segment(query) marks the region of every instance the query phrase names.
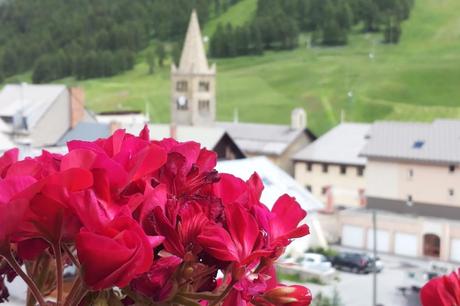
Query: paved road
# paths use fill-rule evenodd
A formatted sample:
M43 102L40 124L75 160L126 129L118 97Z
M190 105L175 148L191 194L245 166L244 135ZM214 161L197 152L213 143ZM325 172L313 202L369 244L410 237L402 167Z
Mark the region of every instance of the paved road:
M427 262L390 256L380 256L384 264L384 269L377 277L377 301L378 305L387 306L418 306L420 305L417 293L409 292L404 296L397 288L407 286L407 273L412 270L426 266ZM372 298L373 278L372 274L355 274L342 271L338 271L338 280L327 285L307 284L314 296L321 292L323 294L331 297L335 288L338 292L343 306L372 306Z
M368 306L372 305L372 298L373 278L372 274L354 274L346 272L339 272L339 280L328 286L321 286L312 284L307 286L312 290L314 296L320 292L327 295L332 296L334 288L338 291L342 302L344 306ZM404 296L396 289L405 285L405 280L407 271L401 267L398 263L393 263L385 262L385 268L377 277L377 300L378 304L386 306L419 306L418 299L416 293L409 296Z

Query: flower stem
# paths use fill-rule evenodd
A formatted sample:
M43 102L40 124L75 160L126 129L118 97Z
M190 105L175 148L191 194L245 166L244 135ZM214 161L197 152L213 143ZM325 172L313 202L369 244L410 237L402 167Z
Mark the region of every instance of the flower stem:
M4 251L0 253L1 256L3 256L10 266L24 281L40 306L46 306L46 303L40 291L35 283L22 269L11 252L10 248L5 249L1 251Z
M74 305L73 300L78 292L81 290L82 282L80 275L80 273L75 280L71 289L71 290L67 296L65 301L64 306L67 306Z
M209 306L214 306L221 302L227 295L231 290L232 289L235 282L231 282L222 293L223 294L219 295L217 299L210 303L209 302Z
M56 261L57 291L57 306L61 306L63 302L63 265L61 249L61 244L59 240L56 244L52 244L52 246Z
M73 253L71 249L70 249L68 245L64 244L62 246L64 250L65 250L73 264L79 269L80 268L80 264L78 260Z
M86 295L89 291L87 287L82 283L81 284L79 287L79 289L75 295L71 304L68 304L73 306L75 305L79 305L81 301Z

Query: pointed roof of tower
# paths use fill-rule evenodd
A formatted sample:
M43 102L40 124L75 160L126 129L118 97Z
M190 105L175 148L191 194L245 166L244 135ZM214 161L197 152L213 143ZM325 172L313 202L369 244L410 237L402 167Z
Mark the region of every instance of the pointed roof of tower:
M210 73L203 42L200 28L196 11L193 9L191 16L180 60L180 63L178 68L179 72L186 73Z

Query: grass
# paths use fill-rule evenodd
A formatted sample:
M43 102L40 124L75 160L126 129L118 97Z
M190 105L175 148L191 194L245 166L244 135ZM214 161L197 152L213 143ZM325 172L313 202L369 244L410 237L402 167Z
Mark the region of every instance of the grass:
M289 274L277 272L277 278L280 280L288 281L298 283L303 283L303 282L298 274Z
M291 110L295 107L304 107L308 113L308 123L314 132L321 134L339 122L343 111L347 121L400 120L429 121L439 117L460 118L460 0L417 0L410 20L403 24L403 35L401 44L394 46L380 44L381 34L366 34L356 33L350 36L348 46L337 48L307 48L303 41L297 50L282 52L266 52L262 57L244 57L217 60L218 72L217 86L218 120L230 120L236 108L241 121L289 123ZM169 119L169 101L170 97L169 64L158 70L154 75L147 75L148 67L140 56L133 70L114 77L77 82L72 79L59 80L62 82L81 85L86 89L88 105L96 111L115 109L144 109L148 103L152 120L166 123ZM255 8L256 0L243 0L217 19L209 22L203 32L210 34L220 20L240 24L249 19ZM30 80L30 73L16 78L22 80ZM370 51L375 55L373 61L369 56Z
M280 280L284 281L288 281L298 283L308 283L320 285L325 285L327 284L318 277L313 276L305 278L301 278L299 274L289 274L285 273L277 272L277 278Z

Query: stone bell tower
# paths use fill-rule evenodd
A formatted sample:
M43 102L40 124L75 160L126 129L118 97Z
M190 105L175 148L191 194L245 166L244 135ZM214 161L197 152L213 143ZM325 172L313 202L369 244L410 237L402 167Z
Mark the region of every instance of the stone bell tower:
M216 104L216 69L215 64L209 68L197 15L195 10L193 10L186 35L178 68L173 62L171 69L171 123L178 125L191 125L195 126L204 125L211 125L215 122Z

